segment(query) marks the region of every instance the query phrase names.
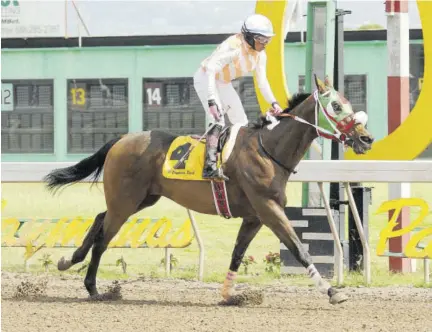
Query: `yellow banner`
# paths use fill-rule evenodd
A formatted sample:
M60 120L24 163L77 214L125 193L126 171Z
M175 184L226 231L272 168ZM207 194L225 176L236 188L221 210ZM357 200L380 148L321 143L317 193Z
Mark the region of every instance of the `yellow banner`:
M2 232L1 236L2 246L7 247L25 247L30 243L36 247L43 245L48 248L59 247L77 247L81 245L86 234L95 219L93 218L84 219L79 217L72 219L65 218L59 219L40 219L20 220L16 218L8 218L2 219ZM161 248L169 247L174 248L183 248L189 246L193 239L192 227L190 219L187 219L178 230L172 230L172 222L168 219L164 217L160 219L141 219L135 218L128 221L124 224L117 234L111 241L108 248L131 248L148 247L152 248L156 247Z
M387 201L381 204L376 213L387 213L392 210L394 210L392 217L385 228L381 231L376 251L378 256L385 256L385 252L386 244L388 239L400 236L414 231L420 229L411 236L402 253L408 258L432 258L432 240L429 241L424 249L417 248L417 245L428 236L432 236L432 226L421 225L428 214L429 210L427 203L423 200L419 198L402 198L400 199ZM398 230L394 230L394 227L398 224L397 219L403 207L420 207L420 215L407 226Z

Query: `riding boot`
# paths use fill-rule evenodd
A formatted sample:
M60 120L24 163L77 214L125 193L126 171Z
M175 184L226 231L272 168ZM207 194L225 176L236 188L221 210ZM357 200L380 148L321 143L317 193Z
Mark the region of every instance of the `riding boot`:
M206 152L204 166L202 176L204 179L227 180L229 179L223 174L222 169L217 167L217 149L218 139L220 134L222 130L222 125L215 124L212 129L208 132L206 139Z

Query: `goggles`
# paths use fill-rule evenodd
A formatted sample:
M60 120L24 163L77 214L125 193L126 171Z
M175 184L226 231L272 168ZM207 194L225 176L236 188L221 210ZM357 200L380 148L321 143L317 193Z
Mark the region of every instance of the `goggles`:
M265 45L269 43L271 41L272 37L268 37L260 35L256 35L255 37L254 35L254 40L263 45Z

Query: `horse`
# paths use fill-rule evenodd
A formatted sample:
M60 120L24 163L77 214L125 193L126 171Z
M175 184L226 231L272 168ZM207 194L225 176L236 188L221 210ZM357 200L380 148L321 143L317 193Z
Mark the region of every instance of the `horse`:
M315 76L315 93L296 93L288 101L288 106L281 114L268 117L261 115L256 122L240 125L231 153L221 166L228 181L222 181L229 199L230 217L242 218L226 278L221 288L222 301L228 302L236 296L234 285L236 276L242 260L248 247L263 225L267 226L292 253L314 282L317 290L327 296L331 304L341 303L349 299L343 292L334 288L323 278L315 267L310 255L302 244L284 212L287 201L285 190L290 176L311 145L314 139L320 136L338 141L358 154L365 154L371 147L374 139L365 127L361 112L354 112L350 102L335 89L327 77L323 82ZM103 169L103 184L107 209L96 216L81 245L75 250L70 258L61 257L56 267L63 272L84 259L92 247L91 260L83 283L91 299L100 297L96 285L96 277L101 257L110 242L130 216L141 210L156 204L162 196L169 198L187 209L209 215L221 215L212 193L212 186L218 181L173 179L163 176L163 166L171 145L179 136L162 131L151 130L138 133L129 133L109 141L92 155L69 167L54 170L44 177L48 191L55 191L62 186L71 185L92 175L95 184ZM321 126L321 118L330 127L330 131Z

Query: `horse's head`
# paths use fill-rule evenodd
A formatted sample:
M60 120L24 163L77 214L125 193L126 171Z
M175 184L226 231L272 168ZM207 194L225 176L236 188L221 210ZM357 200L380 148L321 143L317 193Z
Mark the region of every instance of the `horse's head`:
M363 154L370 149L374 140L373 136L366 130L365 126L368 118L366 113L362 111L358 112L354 112L351 103L337 91L336 91L327 76L323 82L315 76L315 82L317 89L314 95L320 109L317 125L331 132L335 132L339 134L339 139L352 148L356 154Z

